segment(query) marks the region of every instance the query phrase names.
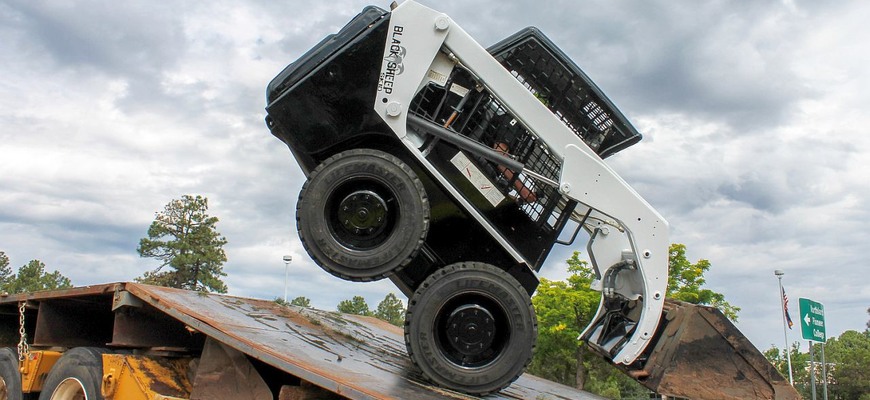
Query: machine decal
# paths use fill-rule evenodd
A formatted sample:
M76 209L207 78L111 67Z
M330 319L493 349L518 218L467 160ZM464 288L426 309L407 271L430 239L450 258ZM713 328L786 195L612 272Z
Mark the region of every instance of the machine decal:
M388 56L383 59L387 61L385 71L381 74L378 86L378 90L387 94L391 94L396 75L401 75L404 71L403 59L407 53L407 49L402 44L401 37L404 30L403 26L396 25L391 33L391 43Z
M462 173L487 200L491 203L493 207L497 206L504 198L498 189L461 150L450 160Z

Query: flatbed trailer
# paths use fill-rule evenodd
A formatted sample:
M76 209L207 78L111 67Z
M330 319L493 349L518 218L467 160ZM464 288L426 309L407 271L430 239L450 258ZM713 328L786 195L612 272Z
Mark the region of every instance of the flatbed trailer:
M126 282L0 297L0 343L7 355L23 344L20 381L7 373L13 359L0 358L5 371L0 382L0 400L5 387L8 399L33 399L40 390L52 390L57 394L41 393L40 399L75 399L76 390L87 393L95 385L102 393L86 398L111 399L235 399L466 399L474 397L433 386L413 368L405 350L402 329L373 318L278 304L272 301L204 293ZM508 388L487 398L497 399L599 399L594 395L526 374ZM83 366L90 373L64 380L57 368L62 365L69 371L69 356L83 348L102 355L102 362ZM65 391L48 388L59 381L76 383L75 378L82 382ZM88 376L100 382L83 382Z

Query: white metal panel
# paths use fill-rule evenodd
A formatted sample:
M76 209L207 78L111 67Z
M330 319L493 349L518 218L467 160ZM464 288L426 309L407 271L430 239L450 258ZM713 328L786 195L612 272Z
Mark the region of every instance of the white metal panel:
M566 149L566 157L563 166L562 187L568 190L567 195L599 211L618 222L625 232L612 232L606 236L596 239L593 248L600 268L605 269L622 259L621 250L631 250L638 266L639 279L642 287L640 294L643 298L643 309L633 339L613 358L616 362L631 363L640 355L655 331L661 316L668 277L668 257L669 239L668 224L654 209L617 175L604 165L597 156L591 157L576 146L570 144Z
M430 70L444 71L444 59L437 56L449 31L459 28L445 15L412 1L406 1L392 11L381 73L382 83L390 82L389 87L380 85L373 107L403 143L424 167L428 169L457 202L504 248L513 259L528 266L532 265L445 179L417 148L413 135L407 133L407 110L423 79L430 80L427 76Z

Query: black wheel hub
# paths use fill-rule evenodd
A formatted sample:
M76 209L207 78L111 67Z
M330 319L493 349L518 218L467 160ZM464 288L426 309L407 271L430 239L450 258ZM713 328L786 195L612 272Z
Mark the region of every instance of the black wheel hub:
M384 189L365 182L360 184L355 183L338 191L331 196L326 207L329 214L330 228L335 238L344 246L351 249L362 250L372 249L384 243L392 232L398 209L395 205L395 198L383 195Z
M511 331L509 320L499 302L487 295L475 292L461 294L448 300L438 312L434 322L436 340L442 353L451 363L464 368L478 368L488 365L496 360L504 354L510 341Z
M379 195L374 192L366 190L359 190L349 194L339 203L338 208L337 217L342 225L348 232L353 233L362 237L377 235L383 230L387 223L387 204Z
M447 338L453 349L465 356L478 356L490 349L496 334L496 323L491 313L485 308L475 304L467 304L459 307L451 313L447 320Z

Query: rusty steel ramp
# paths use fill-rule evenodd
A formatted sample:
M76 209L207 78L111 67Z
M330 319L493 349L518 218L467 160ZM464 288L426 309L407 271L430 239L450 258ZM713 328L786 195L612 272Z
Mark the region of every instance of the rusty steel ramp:
M292 306L282 306L270 301L202 293L131 283L125 283L125 289L136 297L196 330L252 357L322 388L351 399L469 399L473 397L434 386L426 382L413 367L406 353L402 329L373 318ZM595 395L525 374L506 389L487 397L493 399L602 399Z

